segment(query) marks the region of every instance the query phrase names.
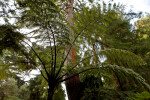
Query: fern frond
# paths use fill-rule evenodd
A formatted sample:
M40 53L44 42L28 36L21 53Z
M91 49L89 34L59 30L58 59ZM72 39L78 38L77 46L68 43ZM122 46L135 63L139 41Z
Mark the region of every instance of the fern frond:
M14 77L15 75L15 73L11 72L13 68L14 67L9 67L9 65L7 64L0 64L0 81L3 80L7 79L8 78Z
M134 67L146 65L146 62L140 57L129 51L118 49L105 49L107 50L102 50L100 53L100 55L105 55L107 59L107 61L108 63L117 65L126 67L131 68L129 67Z
M105 65L104 69L105 68L109 68L108 69L113 71L117 73L120 73L124 75L124 77L121 77L122 79L127 78L127 79L132 79L136 85L140 85L148 91L150 91L150 85L146 83L145 79L139 74L134 71L131 69L119 66L115 65ZM140 88L140 86L139 86L136 88ZM118 75L120 78L119 74ZM129 80L130 82L131 80Z
M142 76L131 69L130 68L126 68L121 66L115 65L106 64L101 66L95 70L90 70L86 72L84 73L86 74L82 74L80 75L81 79L83 79L89 75L92 75L96 76L100 74L103 78L104 83L108 84L107 83L107 81L109 85L110 83L110 86L106 86L107 88L111 88L112 89L116 87L114 86L118 84L115 83L115 80L119 80L120 81L120 85L124 88L123 89L140 91L145 90L150 91L150 87L149 84L147 84L145 80ZM114 72L116 76L117 75L118 78L116 79L112 78L114 77L113 74ZM87 68L88 67L84 68L83 69L81 67L82 70ZM92 66L91 64L90 66ZM78 70L79 72L79 68Z

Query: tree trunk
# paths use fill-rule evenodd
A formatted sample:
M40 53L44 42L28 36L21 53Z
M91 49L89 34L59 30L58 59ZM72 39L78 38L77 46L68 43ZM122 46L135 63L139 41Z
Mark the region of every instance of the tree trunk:
M67 81L66 81L65 85L66 83L66 88L68 96L68 99L71 100L80 100L80 91L81 93L80 87L80 83L81 85L79 77L80 76L76 76L72 78Z
M4 100L4 99L6 95L2 92L0 90L0 100Z
M80 86L80 81L79 76L76 76L66 81L65 83L68 96L68 99L71 100L79 100L80 98L80 91L81 93ZM74 0L68 0L67 4L66 5L66 19L71 26L73 27L74 25L71 19L73 18L73 8ZM73 66L76 62L76 57L75 59L76 55L76 51L75 46L73 46L70 53L70 56L69 56L73 64ZM76 38L74 36L74 34L73 31L70 37L72 39ZM67 65L67 61L66 64L64 65ZM68 77L67 75L66 77Z
M54 89L49 88L48 91L48 95L47 100L53 100L54 90Z
M71 19L73 18L73 8L74 0L68 0L67 4L66 5L66 19L71 26L75 26L74 25Z

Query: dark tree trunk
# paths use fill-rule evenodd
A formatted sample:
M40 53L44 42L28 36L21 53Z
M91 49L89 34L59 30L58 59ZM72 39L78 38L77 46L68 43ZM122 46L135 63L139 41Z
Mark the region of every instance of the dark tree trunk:
M68 96L68 99L71 100L79 100L80 98L80 91L81 93L80 86L81 83L80 82L79 76L76 76L72 78L68 80L67 80L65 84L66 84L66 88ZM67 4L66 5L66 19L71 26L73 27L74 25L71 19L73 18L73 8L74 0L68 0ZM74 45L71 50L70 55L68 58L71 59L72 63L75 64L76 62L76 57L75 59L76 55L76 50ZM75 38L74 35L73 31L72 33L72 37L70 38ZM66 66L67 64L67 60L65 64ZM66 77L68 77L67 75Z
M54 93L54 89L53 88L49 88L48 91L48 95L47 100L53 100Z
M5 96L5 94L4 93L0 91L0 97L1 99L0 100L4 100Z
M71 100L80 100L80 94L81 90L80 85L81 85L80 81L79 76L76 76L66 81L66 88L68 96L68 99Z

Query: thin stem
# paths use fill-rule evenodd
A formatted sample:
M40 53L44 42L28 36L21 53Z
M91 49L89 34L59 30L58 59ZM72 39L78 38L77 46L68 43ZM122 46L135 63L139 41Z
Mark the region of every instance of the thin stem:
M44 11L46 15L46 17L45 21L47 22L48 20L47 32L50 45L51 53L52 58L51 59L51 66L50 64L51 68L50 66L49 71L51 74L53 71L53 67L56 67L54 66L53 65L53 49L51 43L51 38L48 31L49 28L48 28L50 25L48 19L47 10L46 12L47 9L45 7L43 14L44 17ZM41 3L44 4L44 3L45 2Z
M71 46L70 47L65 58L61 64L59 69L56 75L56 77L57 77L61 70L70 52L73 45L79 36L88 26L91 22L89 22L77 35L73 41Z
M54 43L54 53L55 57L54 62L54 73L55 75L56 64L57 58L56 45L56 40L54 35L54 31L53 31L51 26L49 22L48 22L50 30L52 34Z
M50 70L51 67L51 69L50 73L51 71L52 73L53 65L53 49L52 48L51 41L49 33L48 34L48 38L50 43L51 55L52 55L51 62L51 66L49 69Z
M97 67L95 68L89 68L82 71L74 74L62 80L61 80L57 82L62 82L70 79L80 74L89 70L96 69L100 69Z
M39 69L41 73L41 74L48 83L48 79L44 76L43 72Z
M68 72L70 72L77 66L82 62L89 58L93 56L94 55L90 56L86 58L84 58L84 59L80 61L67 72L60 77L59 76L58 80L62 78L68 74Z
M33 48L32 46L31 46L26 42L22 40L22 41L28 45L32 50L38 58L42 64L45 71L48 77L49 77L49 74L47 70L46 71L46 67L43 61L42 60Z

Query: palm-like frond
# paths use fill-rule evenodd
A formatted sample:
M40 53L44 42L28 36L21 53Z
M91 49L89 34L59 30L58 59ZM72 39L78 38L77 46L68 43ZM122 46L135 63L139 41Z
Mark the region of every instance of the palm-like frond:
M96 69L90 70L84 73L86 74L80 74L81 80L83 77L83 79L89 75L93 75L97 77L99 77L99 75L101 75L100 79L101 77L103 78L104 86L104 87L113 89L115 88L117 84L115 82L116 80L119 81L119 85L121 85L122 91L132 90L132 91L136 90L134 91L140 91L138 92L145 90L150 91L150 87L149 84L147 84L145 80L142 76L131 69L130 68L126 68L121 66L106 64L103 65ZM114 77L116 77L117 75L117 80L116 78L114 80ZM111 84L109 85L104 85L106 84ZM85 69L84 67L82 70ZM114 75L113 73L115 73L115 76Z
M49 46L55 42L57 41L57 44L59 44L63 42L68 42L65 40L68 40L68 36L69 30L66 26L66 22L63 17L64 16L60 15L59 9L54 3L52 0L41 0L36 2L33 0L26 0L22 1L18 1L18 3L20 7L23 11L21 12L21 16L22 17L18 18L18 23L21 28L27 27L28 28L32 30L34 28L36 29L27 35L33 38L39 42L42 43L47 46L47 45ZM64 37L65 36L67 37Z
M5 49L15 49L13 50L18 51L20 48L20 41L24 39L25 38L24 35L16 31L15 31L14 27L15 28L14 26L6 25L0 25L0 54L2 54L2 50Z
M117 73L118 73L118 77L123 80L125 80L125 77L129 82L130 84L130 81L133 81L134 84L138 86L135 87L140 88L140 86L147 90L148 91L150 91L150 87L149 84L147 84L144 78L139 74L132 70L132 69L119 66L115 65L106 65L105 67ZM125 84L124 82L123 84Z
M129 51L118 49L105 49L107 50L102 50L100 51L100 55L103 55L101 56L105 55L107 59L106 61L111 64L113 64L126 67L131 68L137 67L141 66L146 65L146 62L140 57Z

